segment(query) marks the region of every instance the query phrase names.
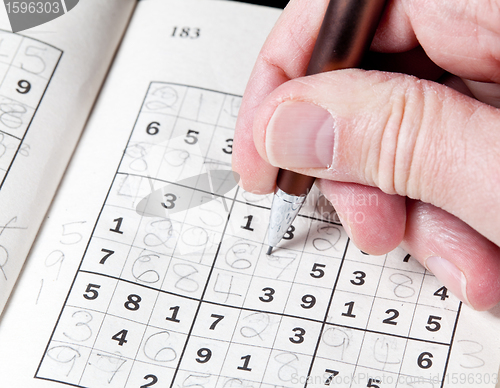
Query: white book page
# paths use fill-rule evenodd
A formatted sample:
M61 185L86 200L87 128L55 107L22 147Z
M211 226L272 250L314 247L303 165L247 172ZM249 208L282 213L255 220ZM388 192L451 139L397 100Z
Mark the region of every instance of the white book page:
M333 209L317 191L311 194L289 232L271 256L267 256L267 227L271 197L253 195L237 189L229 174L233 129L245 84L262 43L279 15L279 11L230 2L181 0L139 2L115 63L0 326L0 381L7 386L54 387L66 385L82 387L329 387L446 387L495 386L498 369L498 313L476 313L461 304L430 274L400 248L383 256L365 255L350 242Z
M65 15L40 26L15 34L11 33L5 8L0 6L0 217L0 312L4 307L57 187L92 107L134 6L134 1L112 0L104 2L96 0L86 0L81 2Z

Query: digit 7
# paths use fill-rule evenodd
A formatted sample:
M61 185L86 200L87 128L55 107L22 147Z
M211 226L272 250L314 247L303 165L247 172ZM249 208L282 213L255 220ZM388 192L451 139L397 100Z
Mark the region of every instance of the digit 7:
M216 318L214 322L213 322L209 328L209 330L214 330L217 325L224 317L225 316L215 314L211 314L212 319L213 318Z
M330 375L327 379L324 384L329 386L334 377L338 375L339 373L339 371L337 371L329 369L325 369L325 373L331 374Z

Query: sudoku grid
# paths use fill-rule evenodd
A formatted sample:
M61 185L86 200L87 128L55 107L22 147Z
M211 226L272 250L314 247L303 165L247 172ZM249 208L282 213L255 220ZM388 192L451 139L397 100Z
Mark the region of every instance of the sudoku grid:
M23 142L31 122L60 59L62 51L43 42L6 31L0 30L0 189L3 185L6 177L17 155L29 156L30 146Z
M241 96L172 83L151 82L135 124L80 265L35 377L81 387L278 387L333 386L356 387L409 387L418 380L421 387L442 387L461 305L459 301L416 261L399 248L383 256L366 255L349 242L332 206L315 190L278 247L267 257L267 225L272 197L244 192L234 184L212 182L214 189L209 191L201 176L223 170L230 175L233 134Z

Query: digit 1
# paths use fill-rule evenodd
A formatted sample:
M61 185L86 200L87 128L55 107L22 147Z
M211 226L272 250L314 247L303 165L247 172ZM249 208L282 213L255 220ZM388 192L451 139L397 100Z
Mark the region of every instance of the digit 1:
M352 313L354 305L354 301L352 301L347 303L344 305L349 307L347 313L342 313L341 315L343 316L355 318L357 316L353 314Z
M178 323L181 321L177 319L176 319L178 312L180 308L179 306L176 306L172 307L168 310L172 310L173 312L171 317L166 317L166 321L167 320Z
M177 28L177 26L175 26L173 30L173 32L171 36L174 37L175 37Z
M124 218L120 217L119 218L112 220L117 223L116 224L115 228L110 228L109 230L116 233L123 234L123 230L122 232L120 229L123 219Z
M411 256L412 255L408 254L404 257L403 262L409 262L409 260Z
M243 218L248 220L245 226L241 226L241 228L251 231L255 230L249 226L251 226L252 219L253 221L253 216L251 215L247 216L246 216Z
M242 357L241 356L241 360L244 360L243 366L238 366L237 369L240 370L251 371L252 369L248 367L250 361L251 355L247 355Z

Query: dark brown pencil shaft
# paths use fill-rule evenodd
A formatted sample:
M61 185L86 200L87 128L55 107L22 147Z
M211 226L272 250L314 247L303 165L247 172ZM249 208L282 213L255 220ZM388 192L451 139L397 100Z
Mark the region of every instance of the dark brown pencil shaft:
M325 16L316 41L306 74L311 75L317 73L358 66L363 56L371 42L382 13L386 0L331 0L326 11ZM285 170L280 170L277 180L277 186L286 193L298 196L306 195L314 182L314 178Z

